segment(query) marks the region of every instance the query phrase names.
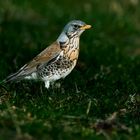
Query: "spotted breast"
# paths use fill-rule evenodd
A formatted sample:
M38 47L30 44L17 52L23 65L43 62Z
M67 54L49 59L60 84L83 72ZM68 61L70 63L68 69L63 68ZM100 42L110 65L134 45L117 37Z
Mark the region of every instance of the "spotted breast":
M61 49L62 49L61 53L49 62L44 65L38 69L38 76L42 78L40 79L47 80L48 80L52 82L57 80L61 78L64 78L72 71L76 64L78 58L79 52L79 38L74 38L76 39L68 40L70 41L62 45L61 43ZM76 45L73 45L74 44Z

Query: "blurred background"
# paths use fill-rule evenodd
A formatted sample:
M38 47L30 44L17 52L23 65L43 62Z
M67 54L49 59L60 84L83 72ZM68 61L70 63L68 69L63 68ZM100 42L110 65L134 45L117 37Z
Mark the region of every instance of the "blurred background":
M140 29L140 7L139 0L108 0L104 1L100 0L89 0L85 2L84 0L71 1L67 1L61 0L60 1L44 0L40 1L36 0L25 0L21 1L15 0L6 0L4 1L0 1L0 44L1 48L0 50L0 54L3 58L1 61L1 68L5 67L6 70L12 71L16 66L19 67L23 63L28 61L40 51L57 39L59 34L67 22L74 19L80 19L93 26L93 29L87 32L82 36L81 43L81 49L80 60L86 59L91 62L97 59L97 61L106 61L98 63L105 63L109 64L112 59L115 61L119 58L113 58L109 55L111 55L115 57L115 53L120 53L123 55L128 55L131 57L133 57L140 54L140 50L139 47L140 43L139 39ZM4 63L8 60L10 63L17 63L12 68L5 66L8 64ZM106 57L103 60L102 57Z
M104 136L107 140L110 136L102 134L98 135L93 127L106 132L103 128L97 127L96 122L99 119L104 119L114 112L119 112L120 109L125 109L125 115L118 118L121 125L121 122L126 129L121 129L123 131L127 131L126 135L122 133L120 135L120 127L115 126L115 135L113 135L113 140L118 138L123 139L140 139L140 125L139 113L140 99L140 71L140 0L68 0L0 0L0 81L10 74L16 71L50 44L57 39L58 36L67 22L71 20L78 19L92 25L92 29L87 31L81 36L80 47L80 54L78 63L74 71L66 78L62 84L63 89L51 91L51 94L43 88L43 83L26 83L11 86L7 84L8 92L1 88L0 93L0 139L9 139L12 135L12 139L75 139L104 139ZM79 116L74 118L62 118L65 115Z

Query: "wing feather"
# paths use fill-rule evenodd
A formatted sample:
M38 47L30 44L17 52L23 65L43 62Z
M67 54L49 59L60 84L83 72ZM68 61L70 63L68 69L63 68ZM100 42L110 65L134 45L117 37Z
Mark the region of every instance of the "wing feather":
M41 65L42 65L50 61L54 58L62 51L60 47L60 44L57 42L55 42L52 44L44 50L33 59L33 60L26 64L22 67L15 73L7 77L8 81L16 80L17 79L21 79L26 76L32 74L30 73L36 72L38 66ZM6 78L5 80L7 81Z

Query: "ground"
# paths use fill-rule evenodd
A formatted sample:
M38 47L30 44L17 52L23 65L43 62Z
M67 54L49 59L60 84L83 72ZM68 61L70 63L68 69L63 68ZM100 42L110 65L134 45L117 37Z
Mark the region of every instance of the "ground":
M82 140L100 140L104 139L123 140L139 140L140 138L140 81L140 18L140 0L91 0L87 1L83 0L72 1L61 0L57 1L47 0L38 1L38 0L6 0L0 2L0 81L10 74L17 71L17 70L41 51L48 45L55 41L65 24L69 21L75 19L80 19L93 26L91 30L86 31L81 37L80 46L80 55L77 66L70 75L63 80L60 80L61 88L55 88L45 89L43 82L29 81L23 81L18 83L8 84L0 84L0 140L47 140L65 139Z

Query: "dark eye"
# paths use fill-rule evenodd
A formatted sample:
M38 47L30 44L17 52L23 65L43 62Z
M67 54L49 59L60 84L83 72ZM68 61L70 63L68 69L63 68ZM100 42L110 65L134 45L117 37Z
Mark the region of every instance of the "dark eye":
M80 25L73 25L75 29L77 29L81 27Z

